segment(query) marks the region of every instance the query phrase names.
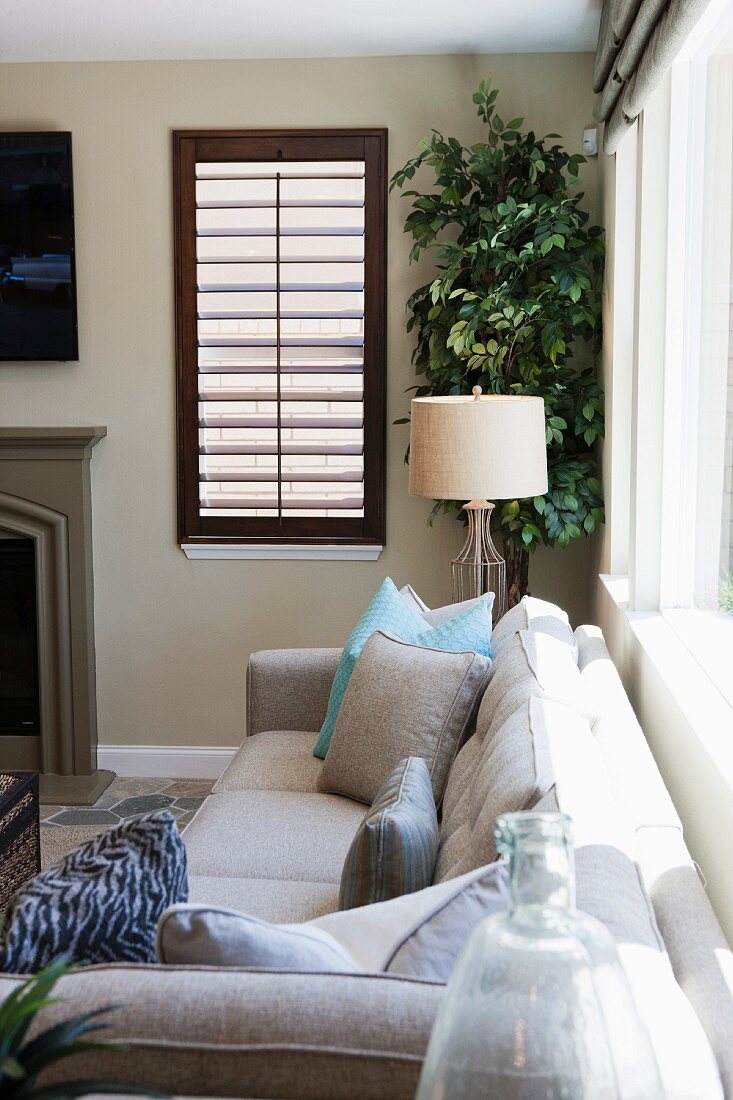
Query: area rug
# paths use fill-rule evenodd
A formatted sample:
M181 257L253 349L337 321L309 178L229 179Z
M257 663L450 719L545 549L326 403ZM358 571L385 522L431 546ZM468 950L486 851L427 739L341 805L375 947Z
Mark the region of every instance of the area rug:
M64 827L54 826L41 826L41 865L43 869L57 862L78 846L101 832L103 828L91 826Z

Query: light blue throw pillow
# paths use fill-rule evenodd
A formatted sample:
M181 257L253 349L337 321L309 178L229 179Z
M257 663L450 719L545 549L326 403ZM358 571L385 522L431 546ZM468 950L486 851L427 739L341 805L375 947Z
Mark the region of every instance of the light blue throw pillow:
M406 641L413 641L425 631L425 623L421 615L408 606L391 579L386 578L352 632L341 654L331 691L325 720L313 750L314 757L325 758L343 699L356 662L367 639L377 630L393 634Z
M490 605L483 600L455 618L449 619L410 640L423 647L454 652L473 651L488 657L491 657L491 633L492 625Z

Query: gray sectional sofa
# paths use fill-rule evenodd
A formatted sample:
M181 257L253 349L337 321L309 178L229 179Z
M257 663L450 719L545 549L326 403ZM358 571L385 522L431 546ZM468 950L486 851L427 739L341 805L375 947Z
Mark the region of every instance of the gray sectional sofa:
M170 1094L217 1097L392 1100L413 1097L430 1030L445 987L435 981L389 973L322 974L230 968L116 965L83 969L64 979L59 993L84 1011L110 1001L120 1005L110 1033L125 1049L114 1053L81 1056L73 1070L144 1082ZM436 880L445 881L492 858L490 833L477 800L476 774L483 768L487 794L501 809L512 796L512 764L498 742L485 764L480 745L495 734L496 709L525 707L531 698L548 696L584 711L605 775L554 776L553 799L579 817L577 844L628 847L643 879L674 975L692 1007L691 1019L712 1048L722 1084L710 1085L710 1073L700 1070L699 1083L673 1093L685 1100L733 1096L733 959L684 843L680 823L597 627L582 627L573 635L562 612L534 600L523 608L525 632L545 632L566 642L577 672L555 685L523 670L513 619L499 624L494 637L498 654L472 739L455 760L446 793ZM321 764L311 750L324 716L339 650L291 650L254 653L247 672L247 738L184 835L188 853L191 901L240 909L272 922L303 922L336 911L342 862L367 807L342 797L315 791ZM0 998L19 980L0 975ZM624 901L609 897L609 912ZM611 795L593 796L601 787Z

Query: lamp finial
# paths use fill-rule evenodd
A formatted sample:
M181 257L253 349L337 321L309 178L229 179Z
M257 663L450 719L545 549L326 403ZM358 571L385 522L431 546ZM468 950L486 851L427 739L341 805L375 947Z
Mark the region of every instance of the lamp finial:
M477 385L472 388L472 392L475 401L479 401L482 393L482 386Z

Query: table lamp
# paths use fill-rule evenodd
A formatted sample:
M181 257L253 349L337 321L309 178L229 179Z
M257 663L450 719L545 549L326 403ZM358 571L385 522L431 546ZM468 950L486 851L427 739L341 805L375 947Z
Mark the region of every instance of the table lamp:
M435 499L467 501L468 534L464 545L452 565L452 602L459 602L494 590L494 622L507 610L506 563L494 546L489 529L494 500L516 500L545 494L548 486L544 402L540 397L524 396L482 395L481 387L475 386L472 396L442 396L414 398L411 403L409 494Z

